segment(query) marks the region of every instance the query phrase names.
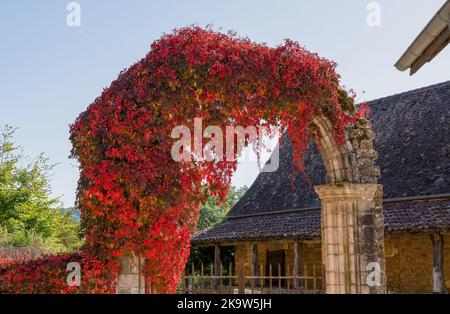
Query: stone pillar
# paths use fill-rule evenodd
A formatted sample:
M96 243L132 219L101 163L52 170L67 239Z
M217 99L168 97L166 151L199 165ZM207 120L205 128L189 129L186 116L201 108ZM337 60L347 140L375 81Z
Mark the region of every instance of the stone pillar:
M329 184L316 187L316 191L321 200L322 250L322 261L324 266L326 293L385 293L384 244L383 227L383 219L378 219L380 209L376 206L376 194L380 187L376 184L361 184L344 183L340 184Z
M120 263L119 274L118 278L117 291L118 294L145 294L145 282L144 277L141 272L144 264L144 259L133 254L126 257L121 258Z

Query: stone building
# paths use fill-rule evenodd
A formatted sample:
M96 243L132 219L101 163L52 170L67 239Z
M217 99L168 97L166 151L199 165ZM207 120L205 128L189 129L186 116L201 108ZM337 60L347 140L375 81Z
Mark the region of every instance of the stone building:
M368 103L372 110L370 117L376 136L374 143L378 156L376 164L382 170L379 182L383 187L383 200L385 243L385 267L388 292L446 292L450 285L450 81L375 100ZM322 268L321 219L320 200L313 187L325 183L325 170L315 144L310 145L305 160L305 171L311 182L292 165L292 146L286 138L280 146L280 162L278 170L274 172L261 173L247 192L232 209L224 222L194 236L191 243L195 246L216 246L216 262L220 257L220 247L233 246L236 268L243 267L243 272L252 275L267 276L269 264L281 264L279 276L294 271L302 272L307 265L314 265L314 271L320 272ZM237 260L243 260L241 267Z

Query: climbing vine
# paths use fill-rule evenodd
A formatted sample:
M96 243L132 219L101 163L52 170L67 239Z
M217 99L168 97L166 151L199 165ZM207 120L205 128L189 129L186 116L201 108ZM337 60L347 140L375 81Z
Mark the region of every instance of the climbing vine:
M40 294L38 293L54 294L95 293L99 294L110 293L115 293L118 265L112 262L106 262L86 252L71 254L46 255L36 260L30 260L25 258L21 260L17 260L13 263L3 263L0 258L0 293L13 293L20 294L27 293ZM68 280L70 274L67 270L68 263L79 263L81 272L80 285Z
M205 125L215 125L223 128L227 125L276 126L288 134L294 146L296 166L301 170L303 153L313 134L310 121L314 115L323 115L333 123L333 135L338 143L343 143L345 125L358 118L362 113L350 115L341 108L339 82L334 63L306 50L297 43L289 40L274 48L252 42L248 39L219 33L198 27L187 27L163 36L153 43L147 56L122 73L76 120L71 127L72 155L79 160L81 170L76 202L82 212L82 225L86 238L86 251L102 260L113 261L132 252L145 257L144 273L149 291L174 292L189 253L190 234L195 230L198 217L198 207L207 197L205 190L223 199L237 164L236 160L207 161L196 157L190 162L176 162L171 155L172 144L171 130L179 125L192 126L194 118L201 117Z

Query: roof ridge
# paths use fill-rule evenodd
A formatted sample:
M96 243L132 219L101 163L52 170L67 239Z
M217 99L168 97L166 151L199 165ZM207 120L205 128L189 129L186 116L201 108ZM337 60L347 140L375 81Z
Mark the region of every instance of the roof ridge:
M407 91L401 92L386 96L374 99L367 101L368 104L374 103L391 98L396 98L405 95L411 95L421 93L426 91L433 90L440 87L448 85L449 85L450 88L450 80L448 80L443 82L437 83L430 85L409 90L410 91Z

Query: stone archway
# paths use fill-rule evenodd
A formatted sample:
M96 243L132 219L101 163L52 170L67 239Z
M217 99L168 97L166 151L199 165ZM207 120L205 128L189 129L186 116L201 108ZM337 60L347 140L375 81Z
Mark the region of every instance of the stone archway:
M373 135L369 121L360 118L365 112L355 109L346 92L341 91L334 63L306 50L297 43L290 41L274 48L197 27L179 29L156 40L147 56L124 72L79 116L71 127L72 155L79 160L81 167L77 200L82 212L87 250L115 262L122 261L118 281L118 292L138 292L145 291L174 292L189 253L189 239L196 226L199 204L207 198L202 182L217 195L224 196L237 160L207 164L202 159L203 149L193 149L195 163L179 162L171 155L172 143L167 132L201 115L212 125L240 124L257 126L263 119L266 125L276 125L286 129L297 144L296 154L301 155L310 139L316 139L327 173L327 185L315 187L322 201L323 257L328 292L384 292L383 227L381 188L375 183L380 171L372 164L376 156L372 146ZM367 282L367 268L374 266L380 273L378 285L371 287ZM140 273L145 273L145 281L153 287L142 287Z
M386 288L384 250L384 224L382 202L382 186L376 183L381 170L373 164L378 155L373 147L374 134L371 127L371 122L364 118L359 119L356 123L347 127L345 131L345 141L344 145L338 145L333 138L331 124L325 117L316 117L312 120L318 133L316 142L326 170L326 184L314 187L321 200L322 254L323 269L325 276L326 293L384 293ZM145 293L144 279L140 273L144 260L133 255L122 259L120 274L118 280L118 293Z
M371 128L371 122L361 117L355 124L346 127L345 142L342 146L336 144L331 135L331 123L323 117L317 117L313 120L319 133L317 145L326 170L326 185L314 187L321 200L322 258L327 293L384 293L386 285L385 274L384 247L384 224L382 202L382 186L377 184L377 178L381 171L374 164L377 154L373 147L373 140L375 136Z

